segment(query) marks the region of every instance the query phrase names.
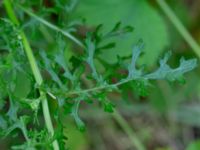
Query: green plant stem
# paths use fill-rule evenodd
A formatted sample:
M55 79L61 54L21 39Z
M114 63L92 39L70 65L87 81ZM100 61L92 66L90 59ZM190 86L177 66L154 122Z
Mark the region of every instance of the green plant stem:
M126 79L126 80L121 81L114 84L108 84L101 86L96 87L83 90L77 91L72 91L65 94L66 97L73 95L77 95L84 94L96 91L98 91L106 89L112 89L116 88L121 85L129 82L133 80L134 79L130 80Z
M125 119L121 116L119 112L115 109L114 113L113 111L113 116L114 118L122 128L127 135L128 135L130 140L131 140L131 142L136 149L139 150L144 150L146 149L140 141L136 135L136 134L133 130L127 123Z
M145 150L145 149L141 143L135 135L135 134L129 126L125 119L118 113L120 112L115 111L115 114L114 112L113 116L118 123L119 123L122 128L126 133L129 137L134 146L139 150ZM29 15L34 18L38 21L50 28L54 30L62 33L62 34L70 39L80 46L80 47L85 48L85 47L79 40L74 37L69 33L65 31L64 31L56 26L50 23L34 14L30 11L21 6L19 6L20 8L21 9ZM118 83L110 85L98 87L90 89L84 90L85 91L76 92L76 91L68 93L67 95L80 94L86 93L98 90L103 90L101 89L116 87L122 84L124 84L130 81L131 80L125 80Z
M73 41L78 45L83 48L85 47L82 43L81 41L80 41L75 37L68 32L67 32L56 26L47 21L40 17L34 14L34 13L20 5L16 5L27 14L35 19L46 26L56 31L61 33L65 36L69 38L69 39Z
M29 43L26 37L26 36L22 30L20 34L20 35L22 39L22 42L30 64L33 74L38 85L41 85L43 81L43 80L36 62L31 48ZM43 99L42 100L42 105L45 122L46 126L48 130L52 136L54 135L54 131L50 115L48 104L47 100L46 95L44 92L40 91L40 94ZM11 20L15 25L19 26L20 24L16 16L12 7L11 1L9 0L4 0L4 3L6 11L8 15ZM54 150L59 150L59 146L57 141L56 139L53 143Z
M172 10L165 1L166 0L156 0L159 5L166 15L170 20L171 21L178 31L186 41L188 44L193 50L200 59L200 47L191 35L184 26Z
M137 150L145 150L145 149L139 139L138 139L136 134L129 125L128 123L118 111L116 108L112 114L114 115L112 115L113 117L116 121L121 127L128 136L128 137L130 140L132 144L136 149L137 147ZM90 87L89 86L90 83L87 81L83 82L85 83L86 87ZM83 94L82 92L81 94ZM54 95L53 97L55 97Z

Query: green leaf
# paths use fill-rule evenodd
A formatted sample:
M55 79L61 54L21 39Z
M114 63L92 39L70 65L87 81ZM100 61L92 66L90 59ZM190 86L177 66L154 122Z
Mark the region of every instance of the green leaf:
M194 142L190 143L186 149L187 150L199 150L200 148L200 140L196 140L198 141L192 141Z
M18 97L19 98L26 98L29 93L31 89L31 82L29 78L25 75L26 74L22 72L18 72L16 76L16 79L14 91L14 96Z
M0 115L0 129L3 130L7 128L7 122L4 117ZM0 131L0 136L2 133L2 131Z
M65 126L67 127L64 130L64 134L68 137L69 137L66 141L66 145L68 146L69 150L75 150L86 149L84 150L88 149L88 137L84 134L82 134L84 133L79 131L75 128L74 124L69 121L68 122ZM77 140L78 142L80 144L77 144Z
M128 75L126 79L124 80L137 80L142 79L143 81L148 80L158 80L165 79L171 81L178 81L182 83L184 83L184 79L183 77L184 73L188 72L192 70L197 67L197 59L192 59L186 60L182 57L180 60L180 64L179 66L175 68L171 68L167 63L171 55L171 52L166 53L163 59L161 59L159 63L160 65L158 69L152 73L146 74L143 72L143 68L139 69L136 69L136 62L141 54L142 50L142 45L140 44L136 45L135 45L133 49L131 62L128 67Z
M44 67L48 72L51 76L52 78L55 82L56 83L60 86L59 87L63 88L64 87L62 82L52 67L51 61L47 56L47 55L44 51L40 51L40 54L43 60Z
M160 67L154 72L145 76L146 78L151 79L166 79L170 81L181 80L183 76L183 74L192 70L197 67L197 59L194 59L186 60L183 58L180 59L180 63L179 67L175 68L176 69L171 68L168 64L166 64L171 54L172 53L168 52L163 59L160 60Z
M58 50L55 57L55 60L64 70L65 71L63 75L70 80L73 80L72 74L70 72L67 65L66 60L64 53L65 49L66 49L66 45L64 40L62 36L60 35L62 34L58 34L57 36Z
M86 61L90 67L91 68L92 76L95 80L101 84L103 84L103 80L102 76L97 73L96 67L94 61L94 57L96 49L96 46L94 41L92 41L92 34L88 33L85 41L86 48L85 50L87 54Z
M84 16L86 20L86 24L89 26L95 26L99 24L104 24L104 30L109 31L113 25L120 21L124 25L133 26L135 30L131 33L118 37L114 39L117 43L114 49L105 51L102 53L101 58L108 62L113 63L117 61L117 55L122 56L127 56L131 55L131 50L132 44L137 42L138 40L142 38L145 44L145 48L146 54L144 54L142 58L142 62L151 65L155 62L159 55L164 49L168 44L168 35L166 27L162 18L153 7L151 7L149 3L145 0L126 0L126 3L122 0L100 0L102 1L96 0L81 0L77 7L77 11L75 11L75 17L80 17Z
M73 107L72 108L72 115L74 118L76 123L79 130L83 132L84 130L85 132L86 127L85 129L85 124L84 123L80 118L78 114L79 107L81 100L78 98L75 102Z
M137 92L139 95L140 96L144 96L144 97L148 95L148 90L147 89L149 88L147 88L149 85L148 80L144 80L140 79L142 80L136 80L131 82L131 86L133 89L136 95Z
M139 56L140 56L142 51L141 50L143 46L144 45L139 44L137 45L135 45L133 49L131 62L129 66L128 67L128 78L132 78L132 79L134 78L135 79L141 76L142 74L142 70L137 70L136 67L136 61L137 61Z
M104 107L104 111L107 112L111 113L115 111L114 110L115 105L109 101L104 101L103 103Z

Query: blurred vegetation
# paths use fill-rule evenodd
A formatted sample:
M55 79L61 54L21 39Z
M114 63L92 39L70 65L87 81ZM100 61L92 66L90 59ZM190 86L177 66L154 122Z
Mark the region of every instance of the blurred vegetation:
M32 8L37 15L67 31L72 32L74 36L81 38L85 38L88 31L94 31L99 24L102 24L103 33L111 30L116 23L120 22L124 26L132 26L135 31L106 40L103 44L116 42L115 46L109 49L102 50L98 60L95 63L100 72L104 72L107 69L100 63L109 64L116 63L119 57L123 58L130 57L133 45L140 39L145 43L144 49L145 53L139 59L139 66L145 64L148 71L158 67L157 61L167 50L172 50L173 54L169 62L171 66L178 67L179 59L183 56L188 59L198 57L192 49L180 34L155 0L66 0L34 0L32 1L18 0L19 3L28 8ZM186 75L185 83L174 83L163 81L153 81L144 96L140 94L142 88L140 85L136 88L132 85L122 85L124 90L119 94L114 92L108 95L109 99L116 105L115 108L119 111L125 122L135 135L147 150L200 150L200 92L199 66L196 69ZM106 113L98 107L82 104L79 113L86 126L86 131L81 132L77 129L73 120L68 116L63 114L64 134L67 138L66 143L71 150L135 150L131 139L122 123L117 118L113 113ZM54 55L57 50L55 43L55 34L54 32L26 14L22 10L15 8L15 11L20 21L23 20L23 28L34 50L38 48L48 50L48 55ZM172 0L166 0L166 2L194 38L200 45L200 0L184 0L180 1ZM25 97L31 90L30 84L31 80L24 77L22 73L17 76L15 95L19 97ZM67 45L64 55L67 61L72 62L76 52L81 52L81 48L66 39ZM8 137L0 141L0 149L7 150L12 143L19 143L20 139L13 141L13 137ZM0 17L6 16L2 1L0 1ZM56 108L55 102L51 99L50 108L52 115ZM122 69L116 74L116 78L121 77L124 73ZM111 65L113 70L118 68ZM77 65L71 62L70 66ZM94 102L94 106L100 105ZM38 58L40 54L35 53ZM4 89L0 89L1 94ZM49 79L47 74L47 81Z

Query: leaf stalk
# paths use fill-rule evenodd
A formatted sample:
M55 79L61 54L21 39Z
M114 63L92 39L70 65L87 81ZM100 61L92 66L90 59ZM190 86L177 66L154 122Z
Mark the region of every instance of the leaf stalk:
M20 34L20 35L22 39L22 44L23 42L24 49L28 58L32 71L37 84L40 85L42 84L43 80L40 72L33 54L32 50L25 34L22 30ZM45 122L47 129L52 136L54 135L54 131L52 122L49 110L46 94L42 91L40 89L40 95L43 97L42 102L43 113L45 121ZM20 24L17 18L13 9L11 0L4 0L4 5L7 13L11 21L17 26L21 25ZM54 140L53 142L53 146L54 150L59 150L59 145L57 141L58 140Z

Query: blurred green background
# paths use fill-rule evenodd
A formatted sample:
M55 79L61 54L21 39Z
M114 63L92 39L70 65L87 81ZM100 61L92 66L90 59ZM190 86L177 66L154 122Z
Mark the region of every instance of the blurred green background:
M26 5L38 10L43 7L50 8L56 6L56 9L51 12L41 14L43 18L47 18L59 26L65 27L65 22L71 22L78 25L78 37L84 37L86 31L91 30L99 24L103 24L103 31L109 31L117 22L121 21L123 25L130 25L134 27L134 32L123 36L112 39L117 43L115 48L103 51L100 57L107 63L113 63L117 61L117 55L122 56L129 56L132 51L132 47L140 38L145 42L144 54L140 59L138 64L146 64L150 71L157 67L159 58L167 51L170 50L174 53L169 63L173 66L177 66L181 57L190 58L197 57L193 50L183 38L159 6L155 0L74 0L73 2L62 0L43 0L45 1L35 0L30 2L22 1ZM109 95L110 99L116 104L116 108L123 117L125 122L133 131L134 135L143 143L147 150L200 150L200 91L199 67L186 75L186 84L172 83L164 81L159 81L153 82L152 86L148 89L148 96L139 96L132 88L125 88L121 95L114 93ZM98 107L92 107L89 105L83 105L79 113L85 123L87 128L85 132L80 132L70 117L63 119L66 123L65 133L68 138L66 142L71 150L135 150L132 141L124 130L125 129L116 118L113 114L104 112ZM166 0L167 3L197 42L200 44L200 0ZM45 48L51 49L55 48L53 39L48 35L53 35L51 30L39 28L48 42L44 44L42 39L38 41L38 23L33 20L27 20L26 24L30 40L35 47L39 46ZM20 92L28 89L20 85L21 80L24 80L23 75L19 75L19 86L16 91L16 95L25 94ZM0 149L6 150L10 139L0 141ZM78 49L75 45L69 44L68 49ZM70 59L74 52L72 50L70 56L68 51L66 58ZM24 17L18 12L21 19ZM106 69L99 66L100 70ZM27 80L27 88L30 84ZM70 31L70 24L67 29Z

